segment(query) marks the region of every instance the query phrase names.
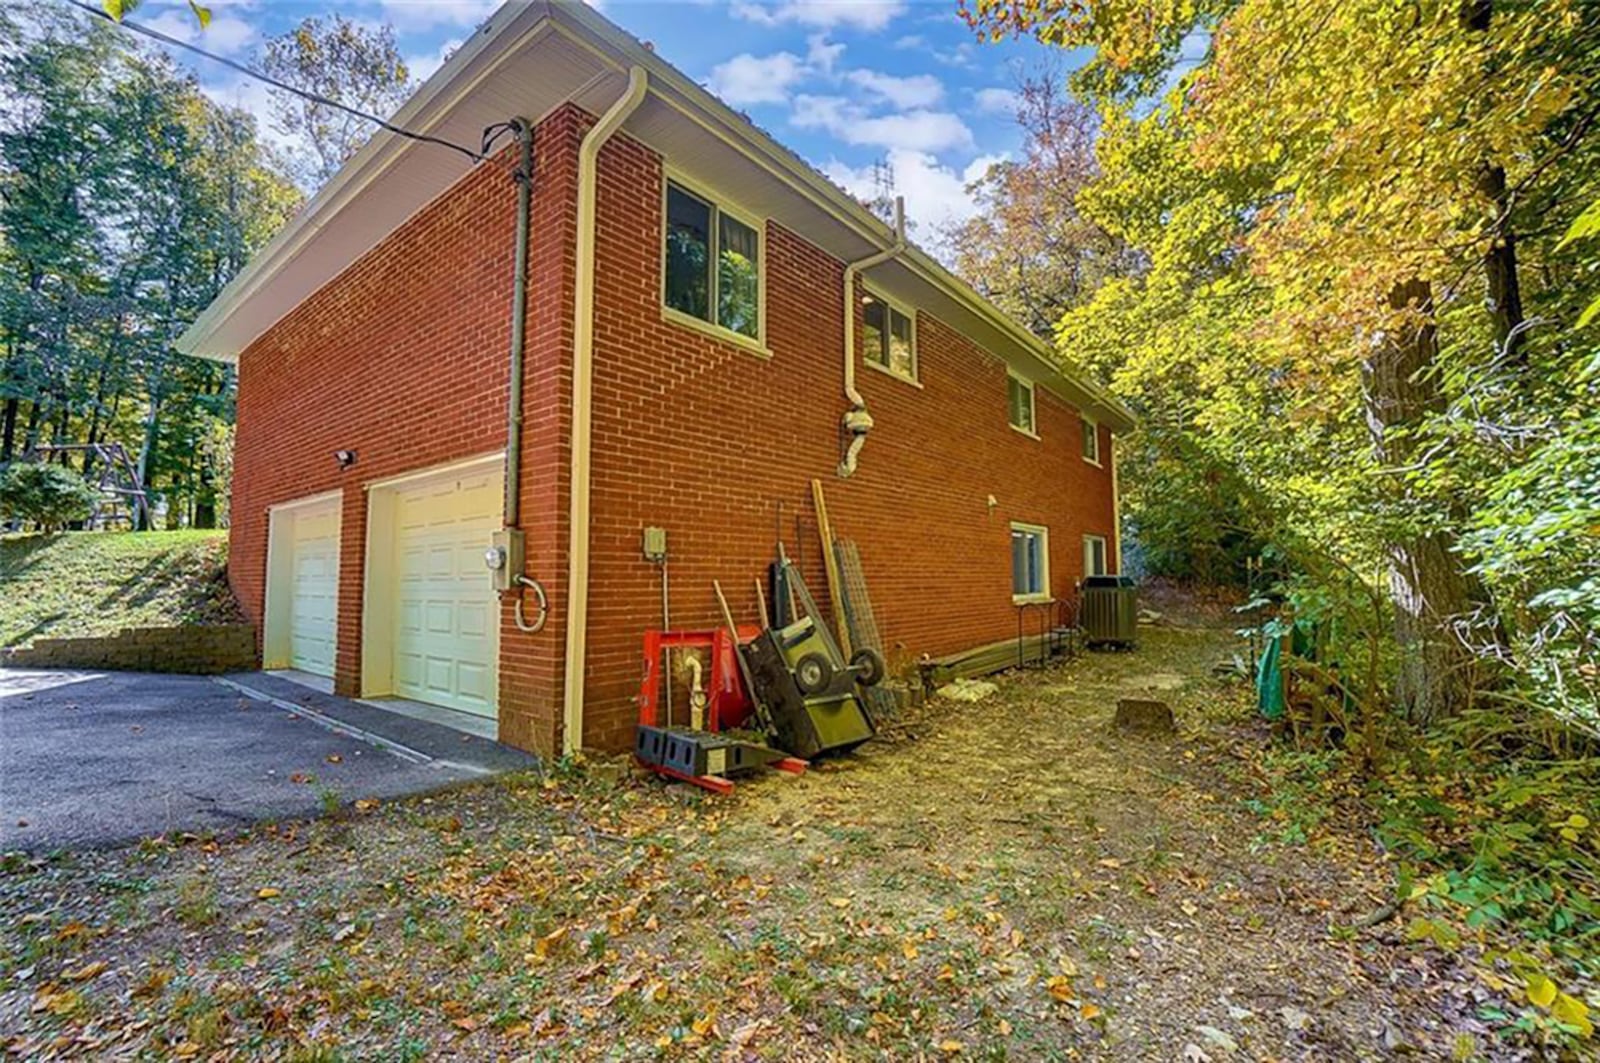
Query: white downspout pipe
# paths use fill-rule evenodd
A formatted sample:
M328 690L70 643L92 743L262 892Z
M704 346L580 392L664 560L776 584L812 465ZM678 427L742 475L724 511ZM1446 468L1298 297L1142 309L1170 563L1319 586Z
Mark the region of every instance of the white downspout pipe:
M843 282L844 300L844 393L851 406L843 416L843 426L852 438L837 471L840 478L849 478L855 471L859 454L873 425L865 400L855 385L856 346L855 341L855 282L858 274L902 254L906 248L903 197L895 197L895 241L890 247L846 265Z
M589 581L590 499L596 238L597 159L599 151L643 100L649 84L645 69L635 65L629 70L627 88L583 138L579 151L576 233L574 332L567 600L562 751L570 755L582 747L586 648L587 593Z

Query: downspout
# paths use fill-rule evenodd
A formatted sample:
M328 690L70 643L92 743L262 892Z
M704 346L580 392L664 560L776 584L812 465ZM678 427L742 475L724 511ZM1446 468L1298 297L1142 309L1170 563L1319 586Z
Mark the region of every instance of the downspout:
M590 526L590 466L592 446L592 413L597 160L599 151L643 100L649 84L645 69L635 65L629 69L627 88L583 138L579 150L576 251L570 479L567 611L563 704L563 752L570 754L582 748Z
M1113 573L1119 575L1123 575L1122 558L1122 534L1120 488L1118 473L1118 441L1114 433L1109 433L1111 446L1110 463L1111 481L1113 501Z
M903 197L895 197L895 241L890 247L846 265L843 282L844 300L844 393L851 406L842 417L843 428L850 438L847 450L837 469L838 477L847 478L855 472L859 454L873 425L865 400L855 385L856 346L855 341L855 282L858 274L898 256L906 250Z

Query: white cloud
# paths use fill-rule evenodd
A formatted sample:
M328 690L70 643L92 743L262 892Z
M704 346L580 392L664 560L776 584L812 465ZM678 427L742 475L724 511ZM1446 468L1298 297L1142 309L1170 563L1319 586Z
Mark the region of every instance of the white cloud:
M730 9L733 16L771 27L791 23L824 28L846 26L869 31L881 29L906 9L905 0L779 0L769 3L756 0L735 0Z
M405 57L405 63L414 81L419 82L424 81L437 71L455 50L461 47L464 42L462 38L453 38L443 43L435 52L415 55Z
M203 31L192 11L186 7L165 9L139 20L145 25L178 40L199 45L209 51L225 55L234 54L254 44L259 38L259 33L251 23L242 18L224 13L214 13L207 27Z
M934 153L973 146L973 137L969 128L955 114L919 109L893 114L874 116L844 97L801 95L796 97L791 122L798 127L822 129L847 143L926 153Z
M900 37L893 43L892 47L897 50L908 50L926 48L926 40L923 36L914 34Z
M500 5L500 0L378 0L384 18L401 33L428 30L438 26L457 26L467 28L475 28L488 18Z
M895 193L905 198L908 219L915 223L917 240L938 255L943 249L942 235L949 228L973 217L978 209L965 187L983 175L992 164L1003 160L1005 156L991 155L979 156L960 169L942 165L930 154L913 150L891 149L884 158L893 172ZM821 167L825 174L858 198L871 199L878 191L872 165L856 168L834 160Z
M986 114L1015 116L1020 99L1015 91L1003 88L984 88L975 93L975 100L978 112Z
M903 109L924 108L940 102L944 94L944 86L937 78L926 74L902 77L864 69L850 71L847 77L849 81L865 89L896 107Z
M766 103L782 103L788 99L790 88L807 74L806 65L799 57L789 52L779 52L762 58L744 52L714 67L709 80L710 90L732 106L744 106Z
M807 37L808 46L807 59L808 65L822 72L831 74L838 58L844 51L846 46L842 43L829 43L826 33L816 33Z

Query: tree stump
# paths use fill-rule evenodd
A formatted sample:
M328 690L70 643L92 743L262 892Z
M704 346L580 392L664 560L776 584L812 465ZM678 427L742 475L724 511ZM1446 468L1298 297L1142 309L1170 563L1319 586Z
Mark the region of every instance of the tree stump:
M1141 734L1169 734L1175 732L1175 722L1172 710L1166 703L1158 700L1138 698L1119 698L1113 725L1119 730Z

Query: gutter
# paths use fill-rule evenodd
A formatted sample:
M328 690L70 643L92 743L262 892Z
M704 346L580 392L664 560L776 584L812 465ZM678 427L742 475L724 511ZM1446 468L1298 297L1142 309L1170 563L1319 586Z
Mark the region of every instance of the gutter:
M629 68L627 88L586 134L579 150L575 277L574 333L567 601L562 753L576 753L582 745L586 651L587 594L589 581L590 495L596 247L597 156L601 148L640 104L648 88L648 77L642 65Z
M855 385L856 344L855 339L855 315L856 309L855 284L858 274L903 254L907 247L904 220L904 199L897 196L895 200L895 240L889 247L846 265L843 278L844 306L844 342L843 363L844 393L852 407L843 415L842 426L851 439L837 471L839 478L849 478L855 471L859 454L873 425L865 400Z

